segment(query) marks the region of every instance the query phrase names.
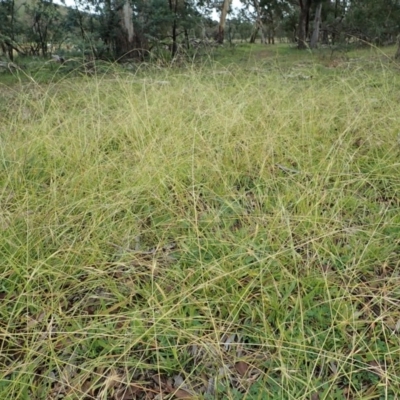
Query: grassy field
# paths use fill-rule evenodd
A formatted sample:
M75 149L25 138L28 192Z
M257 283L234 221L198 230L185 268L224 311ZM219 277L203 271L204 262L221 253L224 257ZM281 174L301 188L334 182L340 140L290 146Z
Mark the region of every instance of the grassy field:
M281 54L240 46L222 53L206 66L138 69L135 74L117 70L89 77L64 76L38 84L34 78L0 87L0 299L0 398L5 399L295 399L397 399L400 395L400 196L400 71L379 51L362 51L350 55L308 54L283 49Z

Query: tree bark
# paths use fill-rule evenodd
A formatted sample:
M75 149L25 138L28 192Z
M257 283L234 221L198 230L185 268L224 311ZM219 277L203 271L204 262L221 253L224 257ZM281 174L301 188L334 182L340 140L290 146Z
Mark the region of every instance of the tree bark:
M299 0L300 10L299 16L298 33L298 49L306 49L307 47L307 43L306 43L308 31L309 14L312 1L313 0Z
M400 33L397 37L397 46L398 44L397 50L395 56L395 58L396 60L400 59Z
M0 46L4 54L7 54L10 61L14 61L14 51L15 51L20 55L26 55L24 51L23 51L19 48L19 44L16 41L9 37L1 34L1 31L0 33Z
M258 34L259 28L258 24L256 24L252 33L250 39L249 43L254 44Z
M275 44L275 31L276 33L275 18L274 11L270 8L268 8L267 11L267 32L268 44Z
M133 23L133 11L131 3L131 0L121 0L118 4L118 0L115 0L114 8L109 11L111 16L109 24L110 28L109 32L111 33L113 28L117 27L118 29L115 39L110 36L110 40L114 43L115 52L113 53L118 59L129 58L136 58L143 60L148 51L149 45L148 41L142 30L140 27L144 18L143 13L138 13L135 18L139 21L137 27ZM112 19L112 13L116 10L118 14L118 20ZM115 21L119 25L115 26ZM112 1L114 0L108 0L107 2Z
M340 0L335 0L335 1L334 18L336 22L336 20L338 16L338 9ZM336 37L336 32L337 31L333 30L332 35L332 45L336 44L335 43Z
M223 3L221 13L219 26L217 38L217 42L222 45L224 40L224 35L226 19L232 0L223 0Z
M186 49L190 50L188 49L190 49L190 45L189 34L187 28L185 28L184 31L185 41L186 45Z
M310 48L312 49L317 47L319 38L320 28L321 19L322 5L322 1L317 4L316 9L314 21L314 27L313 32L310 43Z
M266 43L264 32L264 26L263 26L261 10L260 5L258 0L253 0L253 4L257 14L256 24L257 24L261 32L261 41L262 43Z
M116 39L116 49L117 57L133 57L133 51L135 47L134 35L133 16L133 11L129 0L125 0L123 5L119 12L120 27L120 31L118 36Z
M171 56L173 59L176 55L178 47L177 42L177 16L178 4L178 0L169 0L169 3L170 11L173 12L174 16L172 28L172 39Z

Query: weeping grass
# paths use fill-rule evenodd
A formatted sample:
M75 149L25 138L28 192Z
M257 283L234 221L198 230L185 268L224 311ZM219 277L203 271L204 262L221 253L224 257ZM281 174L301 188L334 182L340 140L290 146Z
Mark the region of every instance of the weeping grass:
M7 97L0 120L0 268L2 305L0 309L0 398L48 399L60 394L69 399L105 399L142 398L160 393L175 398L250 399L368 398L395 399L400 390L399 193L399 76L392 66L373 61L366 63L343 62L336 68L320 64L294 65L290 73L271 62L253 70L235 65L139 70L135 75L117 71L88 78L65 78L56 83L15 85L1 90Z

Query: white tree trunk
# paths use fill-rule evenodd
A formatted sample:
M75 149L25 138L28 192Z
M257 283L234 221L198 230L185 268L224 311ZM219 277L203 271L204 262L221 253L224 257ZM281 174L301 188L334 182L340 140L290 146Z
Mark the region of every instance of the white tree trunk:
M122 20L123 26L126 31L128 35L128 41L129 43L133 42L134 35L133 16L133 11L130 3L129 0L126 0L123 7L122 12Z
M132 57L133 55L132 51L135 47L134 38L135 35L133 21L133 10L129 0L122 0L124 1L123 5L118 12L119 14L119 28L117 36L115 40L116 46L116 52L118 57ZM117 1L114 5L118 5Z
M320 28L321 19L322 5L322 1L317 4L316 9L314 23L314 27L313 32L310 43L310 48L316 48L318 44Z

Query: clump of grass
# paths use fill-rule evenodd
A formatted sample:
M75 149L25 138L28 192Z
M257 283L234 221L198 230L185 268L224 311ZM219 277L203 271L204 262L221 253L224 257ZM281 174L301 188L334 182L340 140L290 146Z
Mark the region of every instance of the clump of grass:
M67 80L52 84L15 87L9 94L11 105L1 118L0 216L1 314L1 397L46 399L61 395L68 399L99 398L154 398L159 392L172 397L309 399L319 393L319 398L394 398L400 389L398 358L399 191L398 134L398 77L389 69L347 69L328 72L314 67L312 79L302 80L276 69L250 72L231 66L121 74Z

